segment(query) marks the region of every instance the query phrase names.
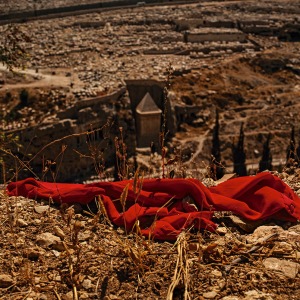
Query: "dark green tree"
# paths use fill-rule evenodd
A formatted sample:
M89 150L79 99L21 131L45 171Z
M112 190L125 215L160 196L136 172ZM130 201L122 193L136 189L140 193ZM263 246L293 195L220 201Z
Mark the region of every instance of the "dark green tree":
M272 166L272 155L270 151L270 147L271 133L269 133L267 139L264 144L263 146L263 150L262 157L259 163L259 172L261 172L267 170L271 171L273 167Z
M23 107L28 105L28 101L29 95L28 91L26 89L22 89L19 96L20 98L22 108Z
M290 141L286 151L286 166L289 167L295 163L296 161L298 164L298 158L296 152L295 132L295 130L294 126L292 126L290 138Z
M243 124L242 122L240 129L239 139L237 145L232 144L232 151L234 168L233 172L237 174L239 176L246 176L247 174L247 170L245 162L246 162L246 155L244 149L244 137Z
M215 180L222 178L224 174L224 168L221 164L221 152L220 148L219 131L219 112L220 111L216 110L216 114L215 125L213 129L212 148L211 153L210 172L210 176Z
M296 149L296 154L298 166L299 166L300 162L300 142L298 142L298 147Z

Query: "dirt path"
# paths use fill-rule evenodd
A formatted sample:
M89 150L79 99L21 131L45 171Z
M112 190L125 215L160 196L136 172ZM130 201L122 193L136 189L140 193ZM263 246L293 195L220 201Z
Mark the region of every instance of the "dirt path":
M201 136L196 137L197 142L198 140L198 145L196 150L191 157L186 163L188 165L189 165L194 162L194 161L199 155L203 150L203 146L209 134L210 134L210 130L209 129L205 131L204 134L200 135ZM195 141L195 137L190 137L184 141L184 143L190 141Z
M24 83L8 84L4 84L0 89L1 90L10 89L27 88L32 87L30 88L39 87L69 87L72 82L76 87L83 86L83 83L79 80L77 76L71 76L62 75L63 71L61 70L59 74L51 74L43 73L43 70L39 70L37 74L36 70L30 69L23 70L19 69L15 69L15 73L32 76L32 82ZM4 72L8 71L6 67L0 64L0 71ZM64 72L65 74L70 70L65 70Z

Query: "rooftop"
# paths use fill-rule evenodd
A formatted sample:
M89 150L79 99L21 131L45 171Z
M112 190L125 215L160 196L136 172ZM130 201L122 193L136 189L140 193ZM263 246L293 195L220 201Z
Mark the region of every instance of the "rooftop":
M141 101L136 108L136 111L140 113L160 113L162 112L156 104L153 99L149 93L146 93L142 100Z

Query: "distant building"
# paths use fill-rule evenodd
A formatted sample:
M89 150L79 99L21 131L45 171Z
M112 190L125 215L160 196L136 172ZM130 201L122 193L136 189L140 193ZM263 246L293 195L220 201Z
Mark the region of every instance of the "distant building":
M136 123L137 143L137 147L141 148L145 147L149 147L153 143L157 147L159 144L159 138L161 123L161 118L162 110L158 107L149 93L147 92L136 108Z

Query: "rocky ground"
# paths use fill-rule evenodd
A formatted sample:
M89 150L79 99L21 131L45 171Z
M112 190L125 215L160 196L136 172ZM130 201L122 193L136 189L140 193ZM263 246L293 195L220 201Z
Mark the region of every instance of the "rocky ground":
M157 242L143 238L134 233L126 234L123 228L116 228L110 224L103 214L82 206L60 207L55 206L50 202L42 202L21 197L7 197L2 189L1 194L1 213L0 294L0 299L49 299L106 299L203 299L243 300L262 299L295 300L300 298L300 223L270 223L247 223L228 212L216 213L213 220L220 225L215 233L189 231L181 234L175 243ZM295 169L285 173L277 174L299 192L300 170ZM210 184L218 184L209 180Z
M271 24L297 18L295 12L299 2L262 1L260 9L255 1L219 1L183 6L152 8L123 9L122 14L109 12L24 23L20 28L31 35L32 41L24 46L30 53L28 68L22 73L12 75L1 69L0 81L1 107L1 130L6 131L43 122L46 114L53 115L73 105L77 100L106 93L124 85L124 79L152 78L165 81L169 64L174 70L169 96L175 105L198 110L178 125L178 131L169 146L171 157L177 150L182 160L177 165L179 171L185 170L188 176L201 177L195 170L204 167L209 156L215 109L220 108L222 156L225 161L231 161L231 140L238 135L241 122L245 124L245 146L249 163L256 164L262 152L262 145L268 132L272 133L271 151L277 164L285 164L285 151L289 138L291 126L295 124L298 144L299 118L299 42L282 42L272 36L251 36L251 41L244 44L241 52L235 52L236 45L216 43L193 46L182 41L183 33L175 29L173 21L183 18L191 19L200 17L212 21L216 16L221 19L229 16L240 20L258 18L269 20ZM0 196L1 213L0 299L107 299L221 299L225 300L278 299L300 299L300 223L246 223L227 212L216 214L213 220L220 225L216 233L185 232L175 243L149 241L132 233L126 234L123 229L112 226L102 214L90 211L88 207L61 207L31 199L7 197L2 188ZM300 195L300 170L289 168L278 175ZM24 88L29 92L30 105L20 108L20 94ZM179 55L178 51L195 50L187 55ZM199 50L209 47L209 54L204 54ZM33 5L35 1L25 1L19 4ZM151 159L146 152L144 162ZM206 184L217 184L208 180ZM295 9L289 9L292 3Z
M298 99L300 94L298 73L288 67L290 61L299 62L299 56L292 48L298 45L287 44L277 49L262 51L258 54L239 54L226 59L203 66L200 70L196 70L175 80L172 89L178 100L178 105L185 106L199 106L199 112L188 120L187 124L183 124L174 139L174 144L181 145L183 153L187 156L187 163L196 165L209 158L211 147L212 130L215 120L215 110L219 109L221 150L225 164L230 165L232 143L237 141L241 124L244 123L245 145L248 165L253 164L254 169L262 155L263 145L268 134L272 134L270 146L273 157L274 166L285 165L286 149L289 143L291 128L295 125L296 135L296 148L299 144L299 128ZM185 141L193 141L196 145L190 149Z

